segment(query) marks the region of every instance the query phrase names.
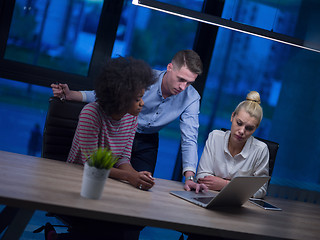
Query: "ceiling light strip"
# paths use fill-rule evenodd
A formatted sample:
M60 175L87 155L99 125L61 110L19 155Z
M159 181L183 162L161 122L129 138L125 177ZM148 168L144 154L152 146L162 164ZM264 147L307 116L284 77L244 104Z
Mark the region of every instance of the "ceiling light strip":
M236 22L211 15L180 7L152 0L133 0L132 4L148 8L154 10L177 16L204 23L236 31L267 39L300 48L320 53L320 50L312 47L305 46L303 41L299 39L291 37L286 35L247 25Z

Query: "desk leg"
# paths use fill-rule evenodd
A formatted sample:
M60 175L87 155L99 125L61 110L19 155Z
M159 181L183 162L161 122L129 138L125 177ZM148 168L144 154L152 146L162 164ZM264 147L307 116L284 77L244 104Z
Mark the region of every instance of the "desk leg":
M34 212L34 210L20 209L19 209L10 225L8 227L6 231L1 239L4 240L19 240L21 236L24 231Z

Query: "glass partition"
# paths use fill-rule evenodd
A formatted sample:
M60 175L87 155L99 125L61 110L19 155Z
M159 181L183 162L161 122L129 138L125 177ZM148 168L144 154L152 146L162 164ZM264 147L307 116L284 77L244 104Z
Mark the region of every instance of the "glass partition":
M320 59L320 54L264 39L220 28L212 58L208 76L202 100L200 120L199 147L201 153L209 132L215 129L230 128L230 122L231 114L239 102L244 100L249 90L257 90L261 95L262 105L264 112L264 118L254 135L277 142L280 146L276 159L271 184L286 186L320 192L320 177L319 142L317 136L320 112L317 107L319 103L318 92L319 83L318 79ZM305 25L306 19L296 18L291 21L286 20L282 25L283 34L291 34L293 29L299 31L301 26ZM242 5L241 14L252 13L252 4L247 6ZM231 15L227 10L232 11L231 4L224 10L224 16ZM298 10L301 17L306 14L307 8L302 8ZM261 7L261 15L268 15L268 7L264 13ZM312 28L307 30L306 35L314 33ZM252 1L259 9L260 3ZM242 11L247 7L247 11ZM309 129L304 126L309 125Z
M0 123L1 129L0 129L2 136L0 143L0 150L8 151L22 154L26 154L41 157L42 136L48 105L49 98L52 94L51 88L43 87L1 78L0 79Z
M6 59L57 70L65 72L87 76L96 38L96 33L102 8L103 0L96 1L88 0L35 0L29 1L21 0L17 0L15 4L11 25L4 58Z
M294 33L295 25L297 21L299 15L299 11L301 6L301 0L293 1L265 0L225 0L225 10L223 18L244 24L272 31L294 37ZM288 24L292 28L288 32ZM303 39L303 36L300 38Z

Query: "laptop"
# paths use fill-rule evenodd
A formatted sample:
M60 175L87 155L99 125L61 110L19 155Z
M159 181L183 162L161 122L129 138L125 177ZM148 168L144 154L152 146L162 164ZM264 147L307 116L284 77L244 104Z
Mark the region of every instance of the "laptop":
M263 177L253 176L239 176L234 178L219 192L211 192L213 191L195 193L195 191L171 191L170 194L188 201L208 209L223 206L240 206L246 202L255 193L271 178L267 176Z

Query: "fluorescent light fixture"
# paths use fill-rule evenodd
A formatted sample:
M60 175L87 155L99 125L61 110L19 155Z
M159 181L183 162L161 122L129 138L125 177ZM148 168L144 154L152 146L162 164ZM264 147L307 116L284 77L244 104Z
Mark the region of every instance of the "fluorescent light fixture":
M263 38L282 43L293 46L312 51L320 53L320 49L312 46L316 44L282 34L252 26L243 24L211 15L180 7L156 1L152 0L133 0L132 4L148 8L154 10L185 18L212 25L244 33Z

